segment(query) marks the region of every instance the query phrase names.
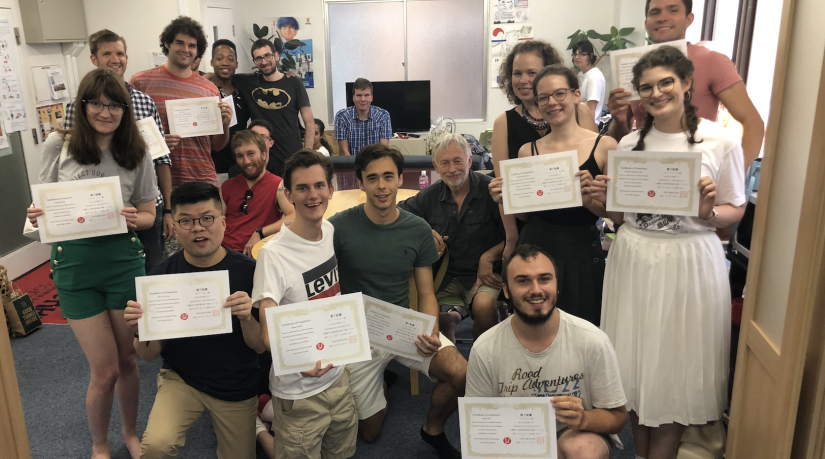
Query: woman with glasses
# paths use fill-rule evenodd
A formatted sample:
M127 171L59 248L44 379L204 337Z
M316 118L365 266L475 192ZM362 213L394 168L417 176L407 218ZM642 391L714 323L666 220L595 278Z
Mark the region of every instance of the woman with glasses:
M584 40L575 44L572 51L573 62L579 70L577 77L582 95L582 100L590 109L593 113L596 125L599 125L605 96L605 78L600 69L595 66L596 60L594 47L590 41Z
M607 152L616 148L616 143L611 137L604 137L579 125L576 116L581 97L577 79L571 70L562 65L545 66L534 79L533 90L536 105L551 130L547 135L520 148L518 157L527 157L535 155L549 155L573 150L577 152L579 169L578 175L582 185L582 207L543 211L516 215L526 223L518 236L518 244L534 244L546 250L555 260L559 290L557 306L566 312L598 325L601 314L601 295L604 272L604 255L601 249L600 233L596 225L598 218L607 214L600 203L592 201L587 193L589 182L606 168ZM492 195L497 202L501 202L501 188L504 178L497 178L490 185Z
M683 430L688 425L699 425L718 420L727 406L727 386L730 331L730 293L724 253L715 231L718 227L727 227L741 219L745 209L743 153L740 140L731 136L721 126L697 116L697 108L690 102L693 92L693 64L677 48L665 46L645 54L633 68L633 84L647 113L643 128L623 138L617 149L660 152L698 152L702 154L701 177L696 185L700 194L698 216L685 216L633 213L609 213L610 218L622 225L611 248L604 281L602 327L615 347L631 416L637 454L648 459L670 459L676 456ZM591 183L591 198L604 202L610 176L598 176Z
M118 395L125 445L134 459L140 456L140 441L135 433L139 390L139 376L132 334L122 316L128 300L135 300L135 278L144 275L144 248L134 232L152 227L155 217L156 180L151 156L147 152L129 105L131 100L124 83L109 70L98 69L87 74L81 82L78 91L79 109L75 110L74 129L52 133L45 142L41 159L40 180L45 183L92 179L118 176L123 200L120 215L126 218L128 233L59 242L52 244L51 266L60 301L61 308L89 363L91 374L86 400L87 415L93 441L92 458L109 458L108 428L114 393ZM48 217L42 209L33 207L27 209L30 222L36 226L38 216Z
M532 40L518 43L501 64L499 75L499 86L509 100L515 107L499 115L495 120L491 142L491 149L495 174L500 177L499 161L517 158L521 147L544 136L551 129L534 101L533 82L539 72L547 65L560 64L562 60L557 50L547 42L540 40ZM517 225L515 217L501 213L508 238L506 242L503 257L508 257L515 247L521 225ZM578 116L585 128L598 132L596 124L591 122L593 115L586 105L580 103Z

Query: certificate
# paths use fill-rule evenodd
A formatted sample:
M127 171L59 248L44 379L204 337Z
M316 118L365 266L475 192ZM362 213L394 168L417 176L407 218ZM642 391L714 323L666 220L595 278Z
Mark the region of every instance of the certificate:
M535 397L511 397L480 398L462 397L459 400L459 417L461 438L462 459L485 458L549 458L553 459L557 458L555 413L549 398Z
M147 147L147 152L149 153L153 160L170 153L170 151L166 143L163 135L160 131L153 117L147 117L136 122L141 135Z
M580 179L574 175L579 171L577 151L564 152L539 155L502 161L500 165L503 178L502 193L504 214L512 214L582 206Z
M416 311L363 295L367 327L371 346L385 351L389 353L405 357L414 360L423 361L423 357L417 352L417 348L414 343L418 340L418 335L432 333L435 317Z
M633 212L653 214L698 216L701 197L698 187L701 174L702 154L697 152L687 153L632 151L609 151L608 156L608 174L611 178L608 184L606 198L606 207L608 211L619 212Z
M140 341L147 341L232 333L231 309L223 307L230 294L228 271L223 270L181 274L176 274L140 277L135 278L137 302L141 304L144 313L138 324Z
M43 209L44 215L37 218L41 242L47 243L88 238L107 235L126 233L128 229L125 217L120 214L123 204L119 176L105 178L32 185L32 195L35 206Z
M364 305L360 292L287 305L268 308L265 311L272 354L272 369L275 376L297 373L315 368L317 361L321 361L323 368L330 363L337 366L371 359L370 345L364 311Z
M610 66L613 88L622 88L627 92L633 93L630 97L623 100L639 100L639 96L632 84L633 75L632 70L634 66L643 55L652 50L665 45L675 47L679 49L687 56L687 40L677 40L663 43L637 47L627 49L610 51Z
M212 97L181 99L170 99L165 102L169 126L171 134L178 135L183 138L211 135L217 135L224 134L220 108L218 104L220 100L218 96Z
M238 124L238 122L235 105L234 99L232 95L229 95L221 100L229 105L232 112L232 117L230 122L229 127L232 127Z

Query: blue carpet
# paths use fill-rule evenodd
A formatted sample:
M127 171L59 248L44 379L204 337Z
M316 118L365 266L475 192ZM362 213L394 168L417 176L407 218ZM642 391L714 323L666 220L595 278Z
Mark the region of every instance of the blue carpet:
M28 337L12 339L12 347L33 459L88 458L91 452L91 439L85 415L85 396L89 378L88 364L69 327L61 325L47 325ZM374 444L366 444L359 439L355 458L423 459L436 457L432 449L419 438L419 430L425 418L433 385L426 377L420 377L420 396L411 396L409 392L409 370L393 361L388 368L399 375L398 381L388 392L389 413L381 437ZM179 458L215 458L216 442L209 416L202 416L189 431ZM156 376L160 367L160 358L154 364L140 361L141 389L138 422L138 434L142 435L153 403L156 390ZM109 433L113 459L129 459L129 455L122 443L120 413L115 399ZM635 459L629 424L620 437L625 446L625 450L613 452L611 459ZM459 438L458 415L453 415L444 429L450 441L458 448L460 444ZM468 319L461 324L457 334L458 338L469 338L472 321ZM470 344L462 344L458 347L467 358L470 350ZM260 450L257 458L267 459Z

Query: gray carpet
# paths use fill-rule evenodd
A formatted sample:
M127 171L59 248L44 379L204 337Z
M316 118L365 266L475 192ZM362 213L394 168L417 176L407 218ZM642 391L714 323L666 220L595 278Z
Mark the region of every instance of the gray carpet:
M88 364L69 327L58 325L47 325L28 337L12 339L12 346L33 459L88 458L91 451L91 439L85 415L85 394L89 379ZM433 451L419 438L419 431L427 412L432 385L427 378L419 378L422 392L417 396L409 395L409 371L393 361L388 368L399 375L399 380L388 392L389 412L382 436L374 444L358 443L356 458L426 459L436 457ZM178 457L203 459L215 457L216 441L209 416L203 416L188 432L186 444ZM138 432L140 436L146 425L156 391L155 379L160 367L159 359L154 364L140 361L141 387ZM116 400L108 433L114 459L129 459L129 455L122 443L120 416ZM635 455L628 423L620 437L626 449L612 453L611 459L634 459ZM458 448L460 444L458 433L458 418L455 414L449 421L445 430L451 442ZM469 338L472 321L468 319L459 327L458 338ZM469 355L470 345L464 344L458 346L465 356ZM257 458L266 459L265 455L259 450Z

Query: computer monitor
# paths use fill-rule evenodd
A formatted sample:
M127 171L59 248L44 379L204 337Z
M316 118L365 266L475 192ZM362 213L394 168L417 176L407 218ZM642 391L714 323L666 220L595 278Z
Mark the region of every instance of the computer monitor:
M431 117L430 80L406 81L371 82L373 86L373 105L389 111L393 132L413 132L428 131L431 124ZM353 106L353 82L346 82L347 107Z

